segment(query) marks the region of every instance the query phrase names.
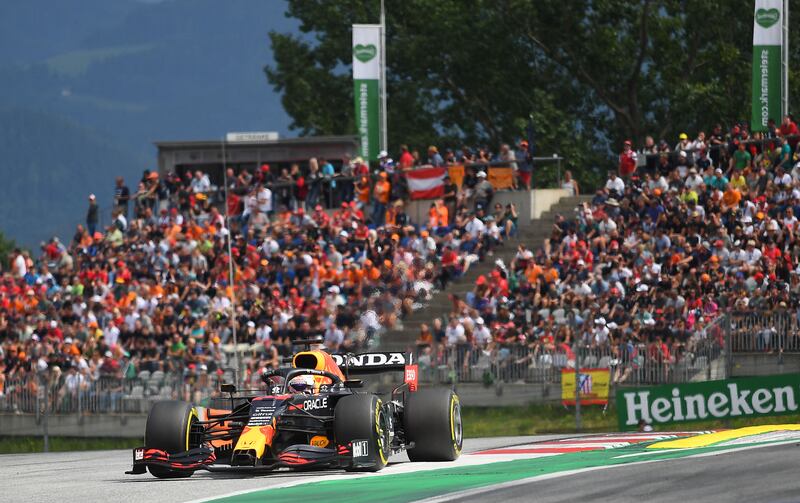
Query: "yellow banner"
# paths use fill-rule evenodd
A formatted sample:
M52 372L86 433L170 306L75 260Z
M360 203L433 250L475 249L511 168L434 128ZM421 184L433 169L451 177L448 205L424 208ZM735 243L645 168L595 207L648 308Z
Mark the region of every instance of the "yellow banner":
M488 170L488 180L495 190L502 189L508 189L513 187L513 172L512 168L498 167L490 167Z
M581 405L605 405L608 401L610 381L610 371L608 368L602 369L581 369L580 373L581 393ZM562 369L562 403L565 405L575 405L575 372L571 369Z

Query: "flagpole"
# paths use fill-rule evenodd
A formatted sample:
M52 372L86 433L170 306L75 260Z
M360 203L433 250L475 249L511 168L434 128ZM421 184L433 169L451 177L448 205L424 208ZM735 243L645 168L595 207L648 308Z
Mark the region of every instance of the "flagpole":
M789 89L788 85L789 67L789 0L783 0L782 31L782 80L781 107L782 116L786 116L789 112Z
M380 121L381 127L381 150L388 150L387 112L386 73L386 26L384 0L381 0L380 19L380 26L381 48L380 57L381 79L380 86L381 90L380 94L381 100L381 117Z
M222 165L224 189L225 219L225 225L228 232L226 237L227 245L228 269L229 284L231 293L231 309L229 322L231 327L234 350L234 383L238 386L244 383L244 374L240 369L241 360L239 356L236 323L236 308L233 259L232 252L232 232L230 223L229 204L226 149L227 137L223 137L221 144L222 148ZM239 380L240 375L242 378L241 384Z

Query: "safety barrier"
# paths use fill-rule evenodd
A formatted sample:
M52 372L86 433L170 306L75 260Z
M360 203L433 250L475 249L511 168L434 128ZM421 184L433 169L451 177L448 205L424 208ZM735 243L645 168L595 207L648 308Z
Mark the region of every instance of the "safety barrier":
M507 382L555 384L560 383L562 370L575 368L576 358L580 363L581 368L608 368L611 372L613 382L617 384L654 384L675 383L724 377L726 371L724 342L717 338L709 338L675 346L676 354L656 342L582 347L576 349L565 345L558 347L548 347L538 344L526 345L520 344L488 346L483 348L466 344L445 347L439 346L420 348L417 352L421 380L435 383L482 382L487 385L497 382Z
M57 374L52 372L6 380L0 398L0 413L50 415L73 414L105 414L146 413L151 403L158 400L180 399L197 403L215 394L219 388L219 383L230 377L227 373L222 376L214 374L190 375L143 371L135 378L103 377L94 379L84 374Z
M798 332L798 313L785 310L775 310L771 311L733 312L729 314L730 322L728 329L732 352L800 352L800 336Z

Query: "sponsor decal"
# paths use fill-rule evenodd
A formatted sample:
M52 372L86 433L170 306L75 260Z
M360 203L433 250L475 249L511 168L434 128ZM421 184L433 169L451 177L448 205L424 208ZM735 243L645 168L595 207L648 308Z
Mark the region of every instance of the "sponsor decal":
M759 8L756 12L755 19L758 24L764 28L768 28L772 26L778 22L780 18L780 11L776 8L767 9Z
M314 410L322 409L328 407L328 397L322 397L318 398L304 400L302 408L307 411Z
M139 461L144 459L144 449L140 448L138 448L134 450L134 459L135 461Z
M418 387L418 365L414 364L415 365L405 365L405 375L404 382L407 383L410 391L416 391Z
M354 458L369 457L368 440L356 440L352 442L352 452Z
M274 401L271 400L267 401L254 401L251 406L250 418L248 422L248 426L254 426L254 427L271 425L276 409L276 405Z
M367 62L374 58L377 54L377 47L373 44L356 44L353 48L354 57L363 63Z
M796 413L798 409L797 393L800 389L800 374L788 374L758 378L712 381L672 386L664 386L618 391L617 398L620 427L624 429L634 427L642 420L654 424L662 424L712 419L724 419L737 417L770 416Z
M406 362L405 354L401 352L388 352L384 353L365 353L354 355L349 355L348 363L350 368L377 368L389 366L404 366ZM346 367L345 359L348 355L333 354L332 356L338 367Z
M324 448L330 444L330 440L325 436L316 435L318 436L313 436L310 440L310 445L317 447Z

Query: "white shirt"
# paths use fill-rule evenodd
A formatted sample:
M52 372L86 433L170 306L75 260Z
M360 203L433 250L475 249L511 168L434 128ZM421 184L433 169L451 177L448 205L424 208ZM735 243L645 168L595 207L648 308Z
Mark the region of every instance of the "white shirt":
M696 174L690 174L686 180L685 184L687 188L694 189L698 187L704 183L703 179L700 175L695 173Z
M480 219L476 217L471 220L466 224L465 229L472 237L477 238L481 236L484 232L486 227L484 223Z
M452 346L460 342L466 342L464 327L459 323L454 326L450 325L447 326L445 333L447 340L447 344Z
M207 174L202 174L202 176L198 178L193 178L191 185L195 193L206 192L210 191L210 180Z
M272 327L268 325L261 325L257 327L255 334L257 342L262 342L267 339L271 338Z
M605 184L605 188L609 191L615 191L620 194L624 193L625 187L623 180L619 177L615 177L613 180L609 178Z
M15 276L19 277L23 277L27 272L27 267L23 255L19 254L14 260L13 265Z
M266 214L272 210L272 193L270 189L263 186L257 193L257 197L258 207L261 212Z

